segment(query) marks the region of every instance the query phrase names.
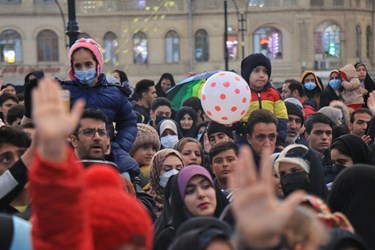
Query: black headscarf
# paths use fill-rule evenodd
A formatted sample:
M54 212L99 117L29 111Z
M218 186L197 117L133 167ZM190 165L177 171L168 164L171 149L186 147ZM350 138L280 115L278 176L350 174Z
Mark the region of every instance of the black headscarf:
M163 211L161 215L156 222L154 227L155 229L154 246L153 250L160 249L168 249L168 247L174 239L176 232L181 225L182 224L189 219L186 213L186 208L182 197L181 196L178 183L178 174L171 177L170 178L166 187L164 190L164 207ZM217 204L216 209L214 213L214 217L219 218L222 212L229 203L229 202L221 191L214 185L216 196Z
M375 84L371 77L367 71L367 68L365 64L361 63L357 63L354 65L357 70L357 67L361 66L361 65L365 67L367 72L366 75L364 82L364 86L365 88L368 92L364 97L365 107L367 107L367 100L370 92L371 93L374 89L375 91Z
M366 143L364 142L362 138L356 135L352 134L347 134L339 137L335 140L333 142L331 146L331 150L336 149L341 153L351 158L354 164L362 163L363 164L372 164L371 158L371 154L370 149Z
M346 215L353 226L357 234L364 239L364 240L371 249L375 249L375 239L374 235L375 229L375 166L361 164L357 164L342 171L335 180L328 199L328 204L333 212L339 211Z
M179 128L182 133L183 137L189 137L196 138L196 131L197 127L196 126L197 121L197 117L196 113L193 108L184 106L186 107L181 107L176 113L175 120L177 123ZM185 114L187 114L192 118L193 122L191 129L186 130L181 127L180 120L182 120Z
M161 83L163 79L166 79L170 80L171 84L171 88L173 88L175 85L175 81L173 75L169 73L163 73L159 80L155 86L156 92L158 97L167 97L166 93L163 90L161 86Z

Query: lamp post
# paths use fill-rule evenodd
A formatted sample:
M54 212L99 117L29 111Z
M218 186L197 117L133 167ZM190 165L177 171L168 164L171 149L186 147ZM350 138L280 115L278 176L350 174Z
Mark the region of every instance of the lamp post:
M69 37L69 46L71 47L75 42L78 38L79 33L80 33L77 21L76 20L75 0L68 0L68 15L69 19L67 25L66 32L65 32Z
M225 66L225 70L228 71L229 69L229 64L228 49L227 45L228 35L228 30L227 13L227 2L228 1L224 0L224 27L225 31L224 36L224 52Z

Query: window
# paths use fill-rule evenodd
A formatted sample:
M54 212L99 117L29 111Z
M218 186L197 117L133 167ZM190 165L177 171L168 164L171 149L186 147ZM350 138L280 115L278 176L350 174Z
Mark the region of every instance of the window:
M55 62L59 61L58 52L58 38L55 32L51 30L44 30L40 32L39 33L37 37L37 52L38 62Z
M178 63L179 61L180 54L179 53L179 37L177 32L172 30L167 32L165 40L166 56L166 62L167 64Z
M134 56L133 60L134 64L147 64L148 60L148 46L147 37L145 33L138 31L133 37L133 46Z
M360 25L357 25L356 28L356 53L357 61L361 61L361 30Z
M323 6L323 0L310 0L310 6L314 6L312 7L317 6Z
M333 0L333 5L336 6L343 6L344 5L343 0Z
M228 56L229 60L237 60L238 58L238 36L237 31L230 27L228 27L228 32L227 30L228 36L228 38L226 42L227 52L228 50Z
M21 36L16 31L12 30L4 30L0 35L0 52L1 50L0 58L0 62L11 63L17 63L22 61L22 53Z
M208 34L206 30L202 29L201 29L197 31L195 35L195 57L196 61L201 62L205 62L209 60L209 53L208 38Z
M324 57L329 58L340 58L341 56L341 52L340 29L336 24L332 23L322 23L324 24L320 25L315 33L315 54L322 54Z
M256 30L254 34L254 52L259 53L261 53L270 58L277 59L282 59L283 55L282 50L282 36L281 32L277 29L269 26L270 27L263 27Z
M119 52L117 36L112 32L107 32L104 37L104 59L105 63L117 64L119 60Z
M372 59L373 47L373 41L372 28L369 26L367 26L366 35L366 56L368 59Z

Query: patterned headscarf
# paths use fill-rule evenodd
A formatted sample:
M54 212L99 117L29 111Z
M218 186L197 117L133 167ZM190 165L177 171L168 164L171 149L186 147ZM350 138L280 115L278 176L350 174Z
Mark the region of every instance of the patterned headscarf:
M167 157L172 155L178 157L181 161L184 166L184 162L181 153L173 149L164 149L159 151L153 156L153 157L151 161L150 168L150 189L149 193L154 199L156 203L157 207L157 215L158 217L163 209L164 192L163 187L159 184L160 178L160 173L162 169L162 166Z

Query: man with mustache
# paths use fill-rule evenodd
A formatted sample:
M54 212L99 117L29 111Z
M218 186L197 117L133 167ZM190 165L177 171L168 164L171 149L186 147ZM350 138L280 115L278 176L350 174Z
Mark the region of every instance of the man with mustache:
M298 106L293 103L289 102L285 102L288 114L287 130L287 134L285 142L285 146L297 143L306 145L306 139L302 136L300 135L300 131L302 127L304 124L304 116L302 111Z

